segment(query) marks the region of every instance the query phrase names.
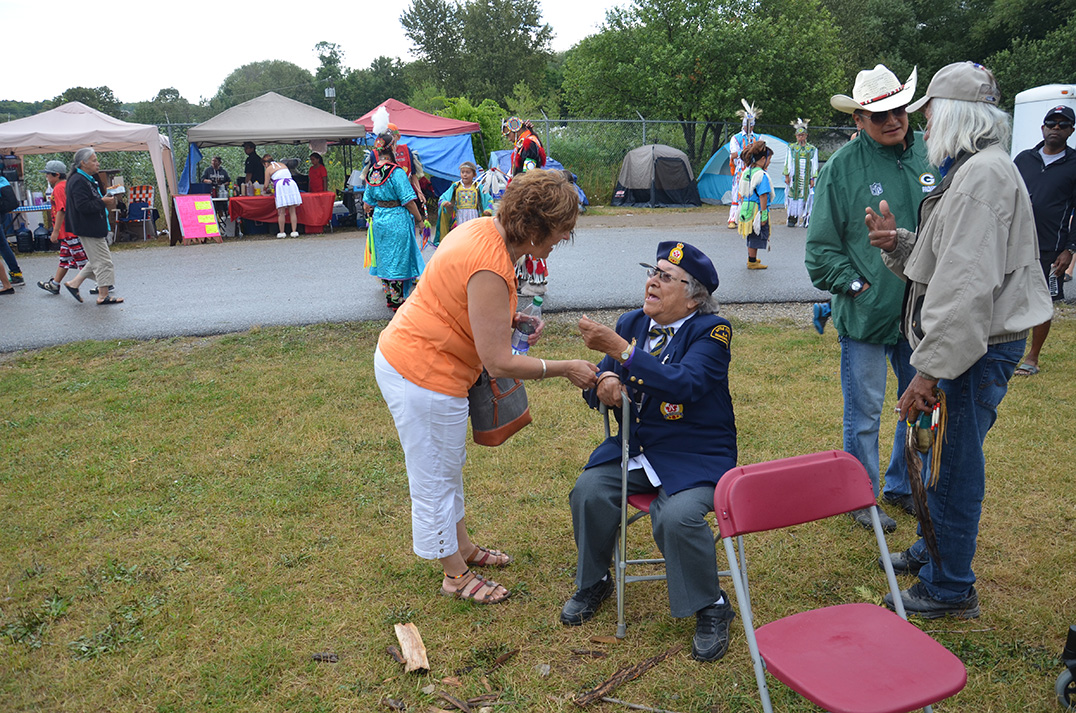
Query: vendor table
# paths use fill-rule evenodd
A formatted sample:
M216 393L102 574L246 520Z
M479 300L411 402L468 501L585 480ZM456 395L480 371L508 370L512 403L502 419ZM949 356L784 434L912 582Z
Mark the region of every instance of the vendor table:
M296 207L297 221L305 227L307 233L321 233L326 225L330 224L335 197L334 192L320 192L316 193L301 193L302 204ZM229 198L229 212L232 219L237 221L241 218L274 224L278 221L274 195L258 196L235 197Z

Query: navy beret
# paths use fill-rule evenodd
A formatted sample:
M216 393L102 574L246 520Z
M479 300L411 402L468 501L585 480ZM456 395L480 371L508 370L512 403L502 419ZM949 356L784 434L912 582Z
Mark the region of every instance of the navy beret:
M656 260L663 259L682 268L700 283L712 294L718 286L719 280L717 272L712 262L702 251L690 244L676 241L665 241L658 244Z

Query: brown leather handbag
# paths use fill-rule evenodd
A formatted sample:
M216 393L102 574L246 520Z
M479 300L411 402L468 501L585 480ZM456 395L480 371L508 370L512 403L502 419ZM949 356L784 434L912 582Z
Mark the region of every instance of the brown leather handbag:
M470 416L474 443L486 446L497 446L505 442L512 435L530 423L532 419L529 410L526 392L522 381L512 378L493 379L484 368L479 378L469 391L468 395Z

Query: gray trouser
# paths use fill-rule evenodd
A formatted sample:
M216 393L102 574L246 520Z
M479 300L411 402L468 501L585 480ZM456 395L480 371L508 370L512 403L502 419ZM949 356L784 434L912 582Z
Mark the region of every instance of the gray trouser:
M653 536L666 561L666 574L671 616L686 617L715 602L721 594L713 533L704 516L713 509L714 486L703 486L679 492L670 496L660 487L650 509ZM609 569L620 521L621 487L621 469L619 461L586 469L579 477L569 497L578 556L576 587L585 588L597 583ZM641 468L628 472L628 494L653 492L654 488Z
M80 273L89 279L93 279L99 286L110 286L115 284L114 269L107 238L80 237L87 257L87 263Z

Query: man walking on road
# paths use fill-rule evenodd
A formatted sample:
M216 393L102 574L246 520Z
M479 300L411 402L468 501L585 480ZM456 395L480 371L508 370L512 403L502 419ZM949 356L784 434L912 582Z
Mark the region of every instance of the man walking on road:
M887 376L887 359L897 379L898 393L903 392L915 373L909 363L910 349L899 327L904 284L883 263L878 249L871 247L863 217L868 206L877 210L881 199L900 206L901 227L914 230L918 205L935 184L937 176L927 161L925 148L909 128L906 106L912 101L916 85L915 69L904 84L884 65L858 73L851 97L839 94L831 98L833 108L854 115L859 137L838 150L821 170L815 189L815 202L807 233L805 263L814 286L832 292L832 319L841 345L841 379L844 404L842 446L865 466L877 497L880 489L879 454L879 430ZM882 500L914 513L904 456L904 423L897 427ZM868 508L851 513L855 521L867 529L872 527ZM896 529L896 522L882 511L882 526L888 533Z

